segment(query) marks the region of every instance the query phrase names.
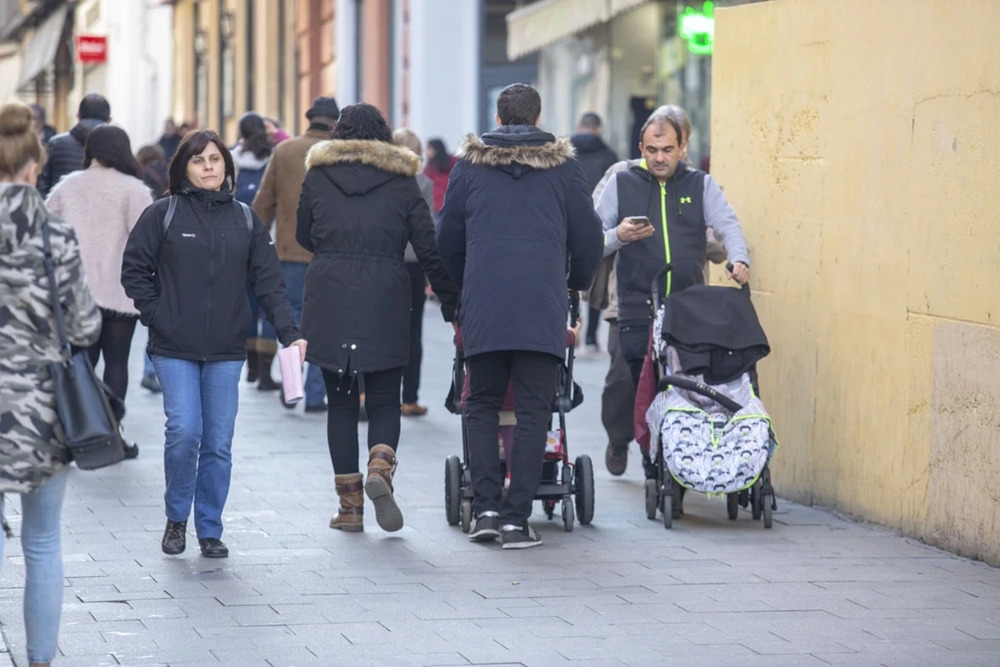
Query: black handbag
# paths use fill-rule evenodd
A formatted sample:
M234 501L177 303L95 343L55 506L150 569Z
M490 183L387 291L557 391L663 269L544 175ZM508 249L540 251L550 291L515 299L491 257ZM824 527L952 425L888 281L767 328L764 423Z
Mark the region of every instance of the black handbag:
M80 469L89 470L101 468L122 461L125 457L125 444L120 431L120 421L124 414L124 404L97 376L85 350L74 353L66 335L63 311L59 300L48 226L44 224L42 230L44 246L44 265L48 277L51 306L55 317L62 359L49 365L56 402L56 408L71 455Z

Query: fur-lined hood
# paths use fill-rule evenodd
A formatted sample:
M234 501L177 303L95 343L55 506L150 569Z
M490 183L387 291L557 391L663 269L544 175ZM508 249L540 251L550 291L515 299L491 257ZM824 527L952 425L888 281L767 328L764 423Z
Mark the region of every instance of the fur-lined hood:
M333 140L320 141L311 147L306 157L306 170L316 167L341 164L358 163L368 165L392 174L413 177L420 171L420 158L408 149L377 140Z
M557 139L552 135L536 129L518 126L504 126L479 138L470 134L460 144L458 157L471 164L499 168L508 167L514 164L522 165L535 169L552 169L566 163L575 156L575 149L568 138Z

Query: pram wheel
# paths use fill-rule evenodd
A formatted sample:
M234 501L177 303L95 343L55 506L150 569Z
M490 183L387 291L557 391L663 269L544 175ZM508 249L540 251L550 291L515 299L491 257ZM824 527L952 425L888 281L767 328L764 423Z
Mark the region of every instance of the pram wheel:
M575 515L574 504L568 496L563 498L561 505L561 511L565 532L572 532L575 522Z
M468 499L463 499L461 502L461 525L463 533L469 533L471 529L472 515L472 501Z
M763 520L764 529L768 529L772 528L772 511L773 495L769 493L765 494L762 494L761 498L762 502Z
M671 529L673 520L673 506L674 502L673 493L665 486L661 488L662 508L664 527L667 529Z
M750 497L750 502L752 517L755 520L760 520L762 516L762 504L760 491L761 481L758 479L751 488Z
M595 500L593 469L592 461L588 455L582 455L575 460L574 473L576 511L580 524L589 525L593 519Z
M727 508L728 518L734 521L738 519L739 507L739 493L731 493L727 495Z
M646 508L647 518L650 520L657 520L658 502L657 483L655 479L646 479L645 482Z
M461 460L456 456L452 455L446 459L445 474L445 501L446 515L448 524L453 526L458 524L460 520L461 490L460 488L461 474Z

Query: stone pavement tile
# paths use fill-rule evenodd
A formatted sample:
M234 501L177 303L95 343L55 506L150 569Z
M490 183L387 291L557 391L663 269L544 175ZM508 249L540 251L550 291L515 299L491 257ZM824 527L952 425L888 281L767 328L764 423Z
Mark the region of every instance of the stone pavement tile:
M211 652L219 662L228 665L265 665L269 667L273 665L321 665L321 659L314 653L304 646L274 646L263 649L249 645L244 645L240 647L233 647L212 649Z
M57 659L56 664L60 667L117 667L122 664L112 656L105 654L97 654L95 655L88 655L72 656L60 655ZM168 663L161 663L165 665Z

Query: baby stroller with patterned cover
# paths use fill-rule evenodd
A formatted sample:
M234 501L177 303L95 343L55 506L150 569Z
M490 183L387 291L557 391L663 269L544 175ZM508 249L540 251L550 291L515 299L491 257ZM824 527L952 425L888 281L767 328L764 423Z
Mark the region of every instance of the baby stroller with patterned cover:
M650 432L650 450L643 454L656 476L645 481L647 518L655 520L658 509L668 530L682 513L681 500L685 490L726 496L728 517L737 520L740 506L750 508L753 519L763 519L764 528L772 528L772 512L776 507L768 464L778 446L771 421L759 397L755 363L769 353L769 346L750 299L749 286L739 289L723 286L697 285L660 299L661 287L669 266L652 283L654 317L651 345L657 368L657 393L645 415Z
M551 422L545 451L541 483L535 497L540 500L547 518L554 518L556 505L559 504L565 531L572 531L576 520L586 526L592 521L594 510L594 490L593 465L589 455L581 455L571 464L567 447L566 414L583 402L582 390L573 380L576 338L573 330L568 330L565 361L562 367L552 409L559 421L556 429ZM466 425L465 406L470 388L460 329L454 337L455 351L452 385L445 403L448 410L462 418L462 458L455 455L447 457L445 468L445 508L448 525L461 524L462 531L467 534L471 528L473 492L469 462L468 430ZM507 480L513 438L515 402L512 387L508 386L501 413L497 452L502 473ZM570 318L572 327L580 321L578 292L570 293Z

